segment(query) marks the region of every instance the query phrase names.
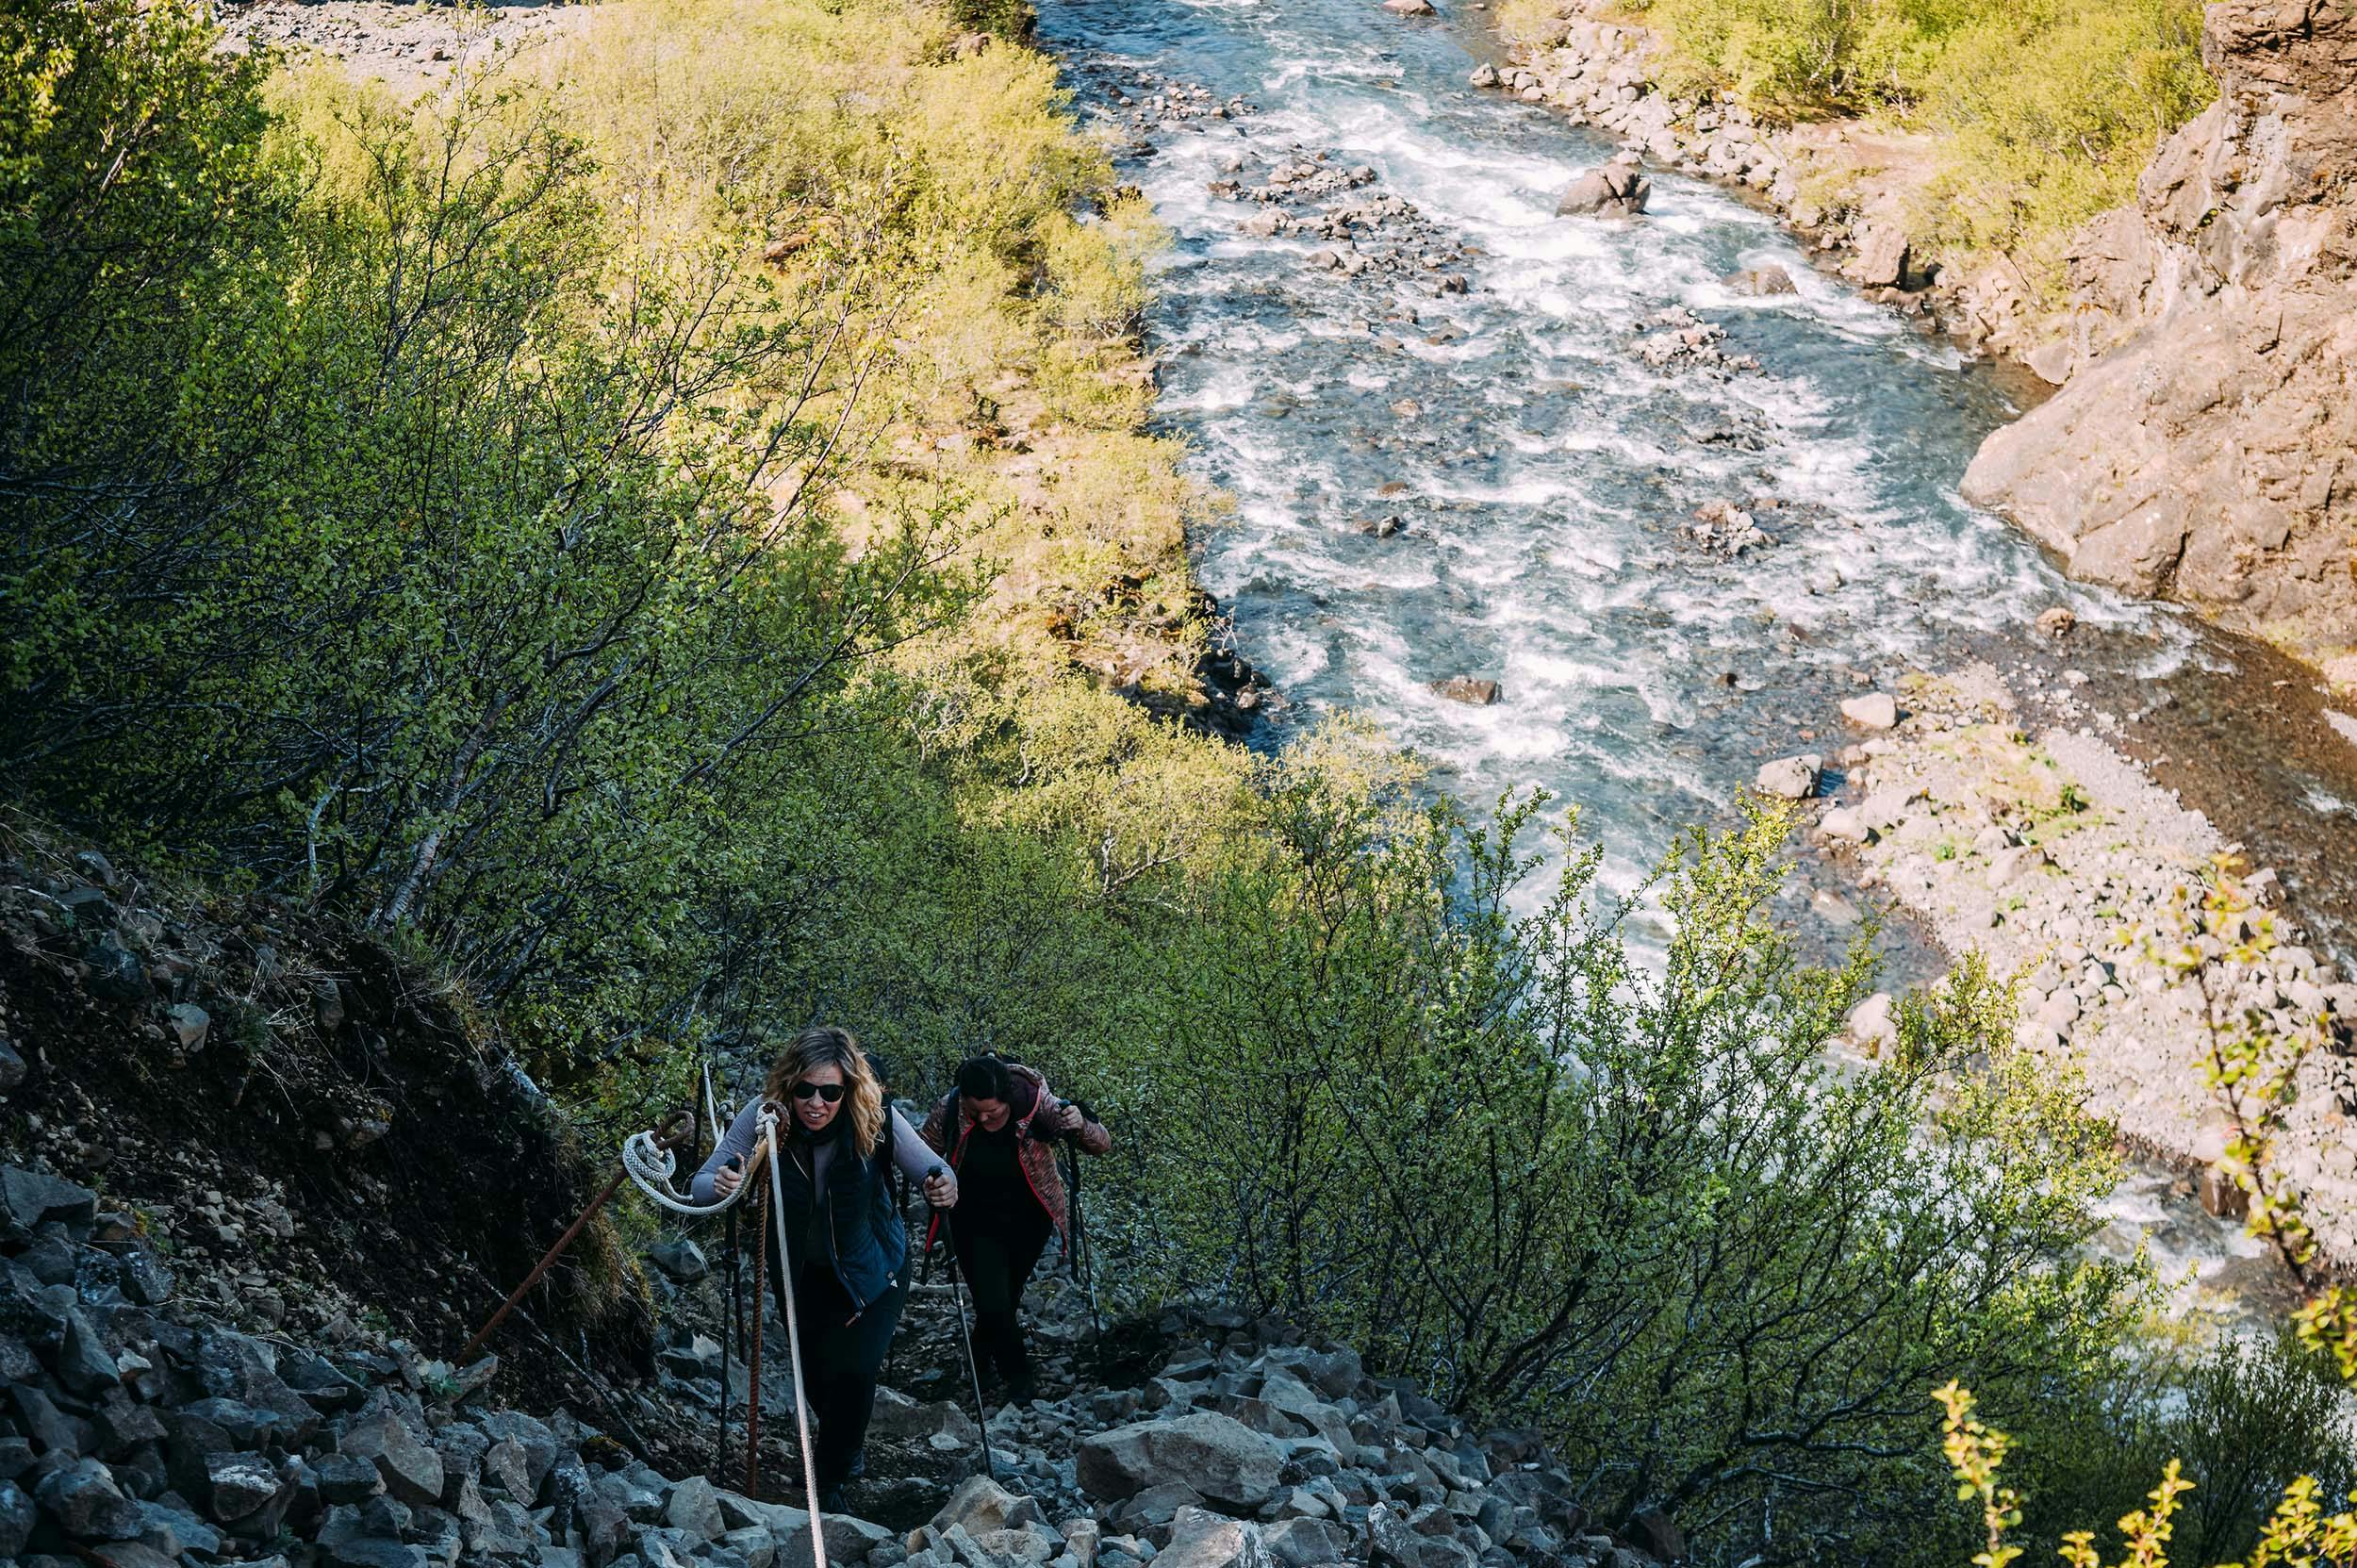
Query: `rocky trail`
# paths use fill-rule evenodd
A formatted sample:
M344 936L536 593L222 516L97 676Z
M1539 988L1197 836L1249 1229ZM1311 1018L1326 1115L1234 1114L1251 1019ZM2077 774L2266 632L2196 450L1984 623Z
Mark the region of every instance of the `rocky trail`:
M0 1560L37 1568L200 1568L242 1561L280 1568L790 1568L808 1558L784 1325L766 1313L760 1469L744 1474L745 1365L732 1365L730 1447L717 1450L726 1230L661 1235L620 1199L470 1365L445 1361L612 1169L595 1131L570 1131L451 998L370 942L259 900L198 899L18 823L0 855ZM1076 1285L1049 1264L1030 1301L1043 1357L1039 1397L974 1420L951 1292L941 1275L917 1287L895 1348L852 1509L819 1521L828 1562L874 1568L1181 1568L1638 1564L1682 1549L1668 1520L1648 1517L1626 1537L1591 1527L1570 1477L1527 1433L1473 1431L1398 1378L1369 1377L1352 1350L1218 1307L1185 1306L1096 1331Z

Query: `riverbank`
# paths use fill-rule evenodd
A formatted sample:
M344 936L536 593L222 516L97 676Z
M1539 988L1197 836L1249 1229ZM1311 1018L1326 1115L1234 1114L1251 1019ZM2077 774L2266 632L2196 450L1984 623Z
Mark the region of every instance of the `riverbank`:
M2273 11L2241 6L2213 7L2202 32L2202 62L2218 85L2215 103L2157 145L2124 203L2041 239L2045 258L1942 241L1956 205L1954 139L1855 117L1772 124L1732 98L1664 87L1699 72L1607 0L1578 0L1553 12L1519 7L1512 59L1475 72L1475 82L1557 107L1669 167L1741 186L1790 222L1819 262L1904 315L1934 322L1966 349L2013 359L2065 394L1990 436L1961 483L1965 497L2014 520L2080 579L2189 604L2224 627L2271 642L2321 672L2338 692L2357 692L2357 575L2345 463L2357 431L2357 399L2349 394L2357 222L2343 169L2352 124L2347 67L2349 17L2329 9L2288 25Z
M1473 84L1558 109L1576 122L1608 131L1658 165L1745 189L1789 223L1818 264L1908 318L1933 324L1966 348L2019 362L2050 387L2066 379L2070 365L2069 311L2028 288L2018 265L2001 256L1964 257L1944 249L1927 234L1921 217L1943 175L1942 142L1937 136L1855 119L1775 124L1735 100L1665 91L1666 48L1653 32L1604 0L1578 0L1547 23L1524 23L1537 35L1510 44L1507 62L1476 69Z
M1980 952L1998 973L2019 975L2020 1041L2085 1075L2091 1109L2134 1144L2202 1175L2201 1199L2214 1213L2235 1213L2242 1196L2209 1170L2222 1155L2232 1121L2203 1080L2215 1035L2249 1016L2285 1038L2313 1040L2278 1149L2277 1171L2307 1197L2310 1220L2331 1256L2346 1264L2357 1248L2357 989L2283 909L2272 870L2248 867L2239 879L2258 903L2246 916L2204 917L2204 881L2243 849L2104 739L2075 700L2076 724L2023 701L1991 667L1900 682L1890 708L1851 712L1879 729L1839 753L1835 805L1819 818L1813 834L1869 887L1925 925L1953 957ZM1888 1008L1871 1005L1853 1019L1853 1044L1871 1053L1888 1039Z

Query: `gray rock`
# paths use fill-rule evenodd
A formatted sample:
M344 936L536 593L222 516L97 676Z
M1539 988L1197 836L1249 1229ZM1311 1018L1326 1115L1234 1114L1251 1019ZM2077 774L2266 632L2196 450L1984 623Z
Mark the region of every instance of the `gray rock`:
M1899 712L1895 698L1887 693L1875 692L1843 701L1839 705L1843 718L1860 728L1871 731L1884 731L1894 727L1898 723Z
M228 1526L259 1511L277 1496L281 1482L274 1467L261 1453L216 1453L205 1458L212 1518Z
M354 1418L337 1444L339 1452L372 1461L389 1491L405 1502L423 1505L437 1504L443 1493L445 1474L441 1457L416 1438L390 1406L383 1403Z
M1170 1541L1153 1560L1166 1568L1271 1568L1272 1558L1257 1526L1192 1508L1181 1510L1172 1522Z
M1807 753L1776 759L1762 766L1755 776L1755 787L1761 794L1784 799L1800 800L1815 796L1823 759L1820 753Z
M664 1516L671 1527L701 1542L708 1542L722 1536L724 1527L716 1488L702 1476L690 1476L673 1489Z
M79 1231L87 1231L95 1222L97 1200L94 1192L46 1174L13 1166L0 1169L0 1206L4 1206L9 1218L29 1231L46 1220L57 1220Z
M705 1278L709 1272L708 1263L700 1248L691 1241L684 1237L667 1238L647 1250L646 1256L658 1269L681 1283L692 1283Z
M119 1375L96 1330L79 1310L69 1310L52 1365L58 1378L73 1394L89 1399L119 1383Z
M167 1009L166 1021L184 1052L192 1054L201 1051L206 1043L211 1020L206 1010L191 1003L183 1002Z
M0 1096L10 1093L22 1085L29 1071L28 1065L10 1041L0 1036Z
M12 1479L0 1482L0 1560L16 1559L24 1550L35 1524L36 1510L33 1499Z
M325 1548L325 1560L338 1568L429 1568L429 1560L424 1548L391 1538L359 1536L339 1540Z
M1274 1440L1215 1411L1197 1411L1174 1418L1133 1424L1084 1439L1076 1451L1077 1477L1083 1492L1116 1501L1165 1481L1183 1481L1211 1501L1244 1510L1257 1510L1276 1496L1286 1453Z
M1788 272L1783 267L1771 264L1755 268L1744 269L1729 274L1723 281L1737 294L1752 297L1772 297L1797 294L1797 287Z
M555 1462L559 1447L555 1434L547 1424L519 1412L501 1411L486 1413L477 1419L477 1425L493 1440L495 1447L502 1441L513 1443L523 1454L527 1492L516 1495L518 1501L530 1504L538 1500L541 1489Z
M326 1453L311 1461L322 1500L332 1504L359 1504L385 1490L384 1482L375 1463L352 1453Z
M1262 1543L1279 1568L1313 1568L1317 1564L1343 1561L1349 1556L1354 1543L1351 1532L1337 1523L1324 1519L1296 1517L1267 1526L1261 1532Z
M977 1475L964 1481L931 1520L931 1528L945 1534L952 1525L963 1526L977 1535L1047 1522L1044 1514L1034 1498L1007 1491L988 1476Z
M67 1536L79 1540L125 1540L137 1536L142 1520L137 1503L124 1494L107 1467L94 1459L82 1458L56 1471L41 1481L35 1492L41 1506Z

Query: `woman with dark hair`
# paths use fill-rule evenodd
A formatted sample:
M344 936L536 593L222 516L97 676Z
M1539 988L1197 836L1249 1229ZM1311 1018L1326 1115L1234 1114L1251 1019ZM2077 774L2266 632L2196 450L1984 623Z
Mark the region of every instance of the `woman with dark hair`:
M877 1377L906 1299L908 1244L889 1179L892 1165L922 1182L927 1200L941 1210L958 1203L958 1182L952 1174L926 1177L941 1164L898 1114L888 1110L876 1074L852 1033L836 1026L815 1026L799 1034L770 1072L762 1099L747 1106L690 1183L697 1203L712 1203L755 1176L769 1151L760 1141L763 1103L779 1107L783 1147L779 1168L789 1257L773 1272L782 1305L790 1280L802 1336L804 1390L817 1428L812 1458L824 1510L840 1510L842 1487L857 1469L873 1405Z
M1023 1290L1050 1235L1066 1231L1068 1205L1053 1146L1063 1141L1090 1155L1103 1155L1112 1147L1109 1131L1080 1108L1053 1097L1040 1072L992 1054L972 1058L959 1067L955 1088L933 1106L921 1131L924 1141L948 1157L964 1197L950 1230L953 1248L976 1306L975 1352L980 1366L995 1365L1010 1403L1022 1404L1033 1396L1036 1380L1018 1317Z

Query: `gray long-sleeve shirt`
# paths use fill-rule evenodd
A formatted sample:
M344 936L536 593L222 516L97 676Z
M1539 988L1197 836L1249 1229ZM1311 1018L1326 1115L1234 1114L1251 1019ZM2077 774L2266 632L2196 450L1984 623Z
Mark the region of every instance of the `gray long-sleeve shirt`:
M754 1098L740 1112L711 1155L692 1177L690 1194L693 1202L706 1205L716 1200L714 1178L731 1158L749 1162L760 1139L760 1101ZM944 1163L895 1109L887 1113L895 1165L911 1180L921 1180L931 1167ZM836 1144L832 1140L815 1145L812 1161L813 1191L822 1193Z

